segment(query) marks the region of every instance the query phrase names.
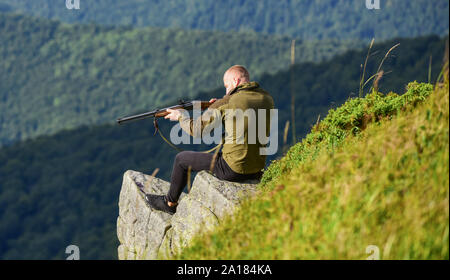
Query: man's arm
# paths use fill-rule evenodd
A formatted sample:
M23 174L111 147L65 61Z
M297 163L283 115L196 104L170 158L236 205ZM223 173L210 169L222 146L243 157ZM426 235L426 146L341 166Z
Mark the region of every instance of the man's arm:
M179 119L180 125L182 129L192 136L196 138L200 138L205 128L208 127L208 131L210 131L219 125L222 121L222 114L220 108L208 108L203 114L195 119L195 120L189 117L188 114L180 114Z
M209 128L212 129L219 125L222 120L222 116L221 111L219 108L224 104L223 99L218 99L214 98L209 101L212 104L201 116L194 120L190 118L187 112L188 111L166 109L170 113L164 118L174 121L179 121L182 129L189 134L200 139L203 129L208 126L213 126Z

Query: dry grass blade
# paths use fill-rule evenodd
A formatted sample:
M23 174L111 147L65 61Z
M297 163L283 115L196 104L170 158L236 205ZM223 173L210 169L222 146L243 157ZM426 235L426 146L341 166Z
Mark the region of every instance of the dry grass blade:
M293 146L296 142L296 133L295 126L296 128L295 121L295 100L294 79L294 71L293 69L295 61L295 40L292 40L291 49L291 59L290 74L290 78L291 108L291 112L292 132L292 138Z
M370 57L370 52L373 46L374 42L375 39L373 38L370 44L368 51L363 68L363 69L360 81L359 96L360 97L362 97L363 87L365 86L363 86L365 74L366 69L369 57Z
M397 44L390 49L389 50L384 57L378 68L377 73L381 70L381 68L384 63L384 62L387 58L391 52L399 46L400 46L400 43Z
M397 44L390 48L383 58L376 72L375 77L378 77L382 67L385 61L389 56L391 52L399 46L400 46L400 43ZM375 85L374 83L369 91L370 92L372 91ZM377 86L378 88L378 83ZM380 78L381 80L381 77ZM379 80L378 81L379 83Z
M444 82L444 83L448 81L449 79L449 42L447 38L446 42L445 53L444 52L443 65L444 65L437 79L436 83L440 83Z
M145 184L145 189L149 189L151 183L155 177L158 172L159 172L159 168L157 168L152 172L150 180Z
M287 120L285 125L283 137L283 153L285 153L286 152L288 148L287 143L287 139L289 128L290 123L289 120Z
M430 56L429 64L428 75L428 83L431 83L432 65L432 56Z
M220 148L217 148L214 153L213 157L211 161L209 171L212 173L214 169L215 164L217 157L217 156L219 152Z
M283 145L286 145L287 141L287 139L289 128L290 123L289 120L287 120L285 125L284 132L283 141Z
M191 186L191 166L188 167L187 177L187 181L188 193L190 192Z
M373 85L373 89L376 91L378 91L378 88L379 82L383 76L384 72L382 69L379 73L378 71L377 77L374 81Z
M316 127L319 123L320 119L320 114L319 114L315 124Z
M368 79L364 85L364 87L372 80L379 77L380 79L384 76L393 72L394 71L383 72L385 71L381 71L378 73L373 75ZM378 76L381 74L381 77ZM371 89L370 92L372 91Z

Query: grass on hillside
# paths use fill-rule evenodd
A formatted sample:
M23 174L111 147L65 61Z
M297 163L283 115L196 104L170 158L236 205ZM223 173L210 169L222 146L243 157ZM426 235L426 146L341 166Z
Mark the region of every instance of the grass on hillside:
M404 95L372 93L365 97L352 99L336 110L331 110L326 118L316 125L304 140L291 148L285 157L272 163L264 175L259 196L244 202L240 210L223 222L216 231L198 236L190 247L185 249L177 258L186 259L366 259L371 245L378 246L380 259L449 259L449 86L448 81L434 88L429 84L411 83Z

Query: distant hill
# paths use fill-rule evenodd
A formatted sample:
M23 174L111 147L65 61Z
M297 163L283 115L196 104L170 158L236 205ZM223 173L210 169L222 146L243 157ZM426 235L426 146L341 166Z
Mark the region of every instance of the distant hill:
M58 19L71 23L79 22L88 23L94 22L99 24L165 27L177 27L185 29L193 29L227 31L251 31L270 34L282 34L304 39L344 38L365 39L386 39L396 37L410 37L431 34L448 34L449 22L449 0L381 0L381 10L367 10L364 0L335 0L315 1L293 0L245 0L236 2L232 0L176 0L164 1L142 0L100 0L92 1L80 0L80 10L67 10L64 1L34 0L0 0L0 9L25 13L47 18Z
M0 148L0 259L64 259L64 247L76 243L80 248L83 259L116 259L117 238L115 233L121 177L128 168L151 174L156 168L160 169L157 177L168 180L176 152L163 142L158 136L154 136L151 119L123 125L84 126L77 129L63 131L51 136L43 136ZM364 61L367 51L350 51L320 64L302 63L293 67L297 135L298 141L308 133L320 114L323 119L330 108L335 108L346 101L349 96L357 96L360 64ZM397 43L402 43L385 62L384 70L391 73L384 76L380 82L380 89L386 93L392 90L403 93L408 81L428 82L429 57L433 57L431 81L435 81L441 69L445 40L435 36L420 38L396 40L374 45L372 53L378 53L369 60L367 75L373 74L387 50ZM289 71L283 71L273 75L265 75L259 80L260 84L272 94L279 112L279 134L282 139L285 122L290 118ZM202 92L197 98L203 100L224 95L222 88L215 91ZM166 133L173 123L160 121L160 126ZM278 157L282 155L283 142L281 138ZM190 145L186 149L203 149L197 145ZM286 148L291 144L290 139Z
M54 133L65 128L73 128L85 124L113 123L116 118L140 111L145 111L182 98L186 100L197 95L199 91L209 90L222 86L222 76L225 70L234 64L246 65L256 80L264 73L275 73L290 66L291 37L265 36L254 33L230 33L203 31L188 31L180 29L112 27L92 25L69 25L54 21L0 13L0 146L11 142L41 135ZM362 47L363 43L359 41L341 41L337 40L307 41L296 40L296 62L318 62L350 49Z

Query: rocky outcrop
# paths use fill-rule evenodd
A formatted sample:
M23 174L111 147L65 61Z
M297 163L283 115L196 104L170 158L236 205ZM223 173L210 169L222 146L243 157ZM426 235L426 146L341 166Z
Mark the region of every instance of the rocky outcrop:
M118 251L118 255L119 259L156 259L159 248L166 232L171 226L171 215L158 211L153 211L147 206L143 194L146 193L163 194L167 192L169 188L169 183L159 179L133 171L128 171L124 174L122 187L119 198L119 216L117 220L117 234L120 244Z
M161 194L166 194L169 188L169 182L138 172L129 170L124 174L122 187L119 199L119 216L117 220L117 233L120 244L118 248L118 259L145 259L168 258L180 252L198 233L214 229L227 215L232 214L244 198L254 195L257 190L257 181L249 181L241 183L237 183L220 180L206 171L199 172L195 178L189 194L181 194L176 214L172 215L151 209L145 202L144 193Z

